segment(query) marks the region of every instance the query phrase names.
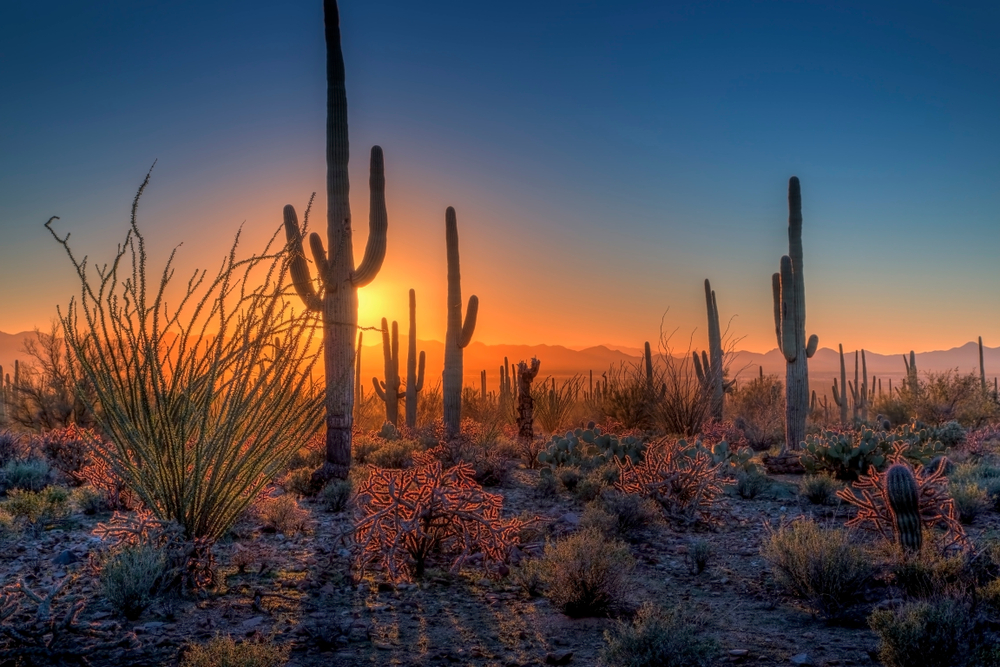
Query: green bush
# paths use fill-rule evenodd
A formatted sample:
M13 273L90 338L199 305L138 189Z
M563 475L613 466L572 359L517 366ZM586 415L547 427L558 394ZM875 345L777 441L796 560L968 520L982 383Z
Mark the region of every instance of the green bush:
M891 581L904 592L907 597L925 599L945 596L953 593L959 594L974 583L975 574L968 569L968 561L964 552L948 556L942 555L938 549L926 548L915 555L902 555L895 546L890 569Z
M52 482L52 469L44 459L25 459L8 462L0 472L0 484L5 490L14 489L32 491L40 491Z
M93 515L107 510L108 508L105 496L90 485L79 487L72 492L72 499L77 508L85 515Z
M547 588L547 595L560 610L572 617L598 616L610 614L620 608L625 601L628 585L628 577L634 566L634 562L626 546L620 542L607 540L598 530L587 529L546 545L543 561L543 579Z
M595 502L591 502L584 509L580 519L580 528L584 530L589 529L594 529L610 539L618 534L618 526L617 517L607 512L603 509Z
M294 469L284 475L279 481L279 485L286 494L294 494L301 497L312 496L313 492L310 485L313 468L305 467Z
M869 624L880 640L878 654L885 667L961 667L968 665L974 642L974 623L966 604L952 599L944 598L932 602L924 601L910 602L896 608L875 610L869 618Z
M335 480L328 483L323 489L320 495L320 499L327 511L334 512L343 512L348 506L352 497L354 488L353 483L349 480Z
M608 645L602 649L599 664L603 667L706 667L712 663L721 649L716 640L704 637L697 625L683 618L684 613L677 609L666 613L647 602L641 607L632 624L619 623L615 629L604 633Z
M710 544L707 540L701 539L692 539L687 546L687 559L693 573L697 575L702 573L706 568L709 560L712 554L712 549Z
M656 521L660 515L657 507L652 500L633 494L625 494L613 489L607 489L593 502L605 512L615 517L618 534L625 535L644 527Z
M776 578L791 594L804 600L815 611L828 618L836 618L863 593L863 589L873 575L873 565L863 551L853 544L852 533L843 529L822 529L812 520L798 520L771 533L762 546L762 554L772 567Z
M24 523L29 529L37 531L47 525L65 518L69 512L68 503L70 494L65 488L52 486L40 491L13 490L8 493L8 499L2 506L4 510L18 522Z
M100 580L103 594L112 606L128 620L136 620L153 601L167 569L166 557L160 550L150 545L126 546L109 556L103 563Z
M971 524L979 514L988 509L992 504L990 495L976 483L949 484L949 491L954 501L956 511L962 524Z
M735 487L738 494L741 498L748 499L752 499L769 488L770 482L767 475L755 470L746 471L742 469L736 473L736 483Z
M181 667L281 667L289 661L290 647L276 645L271 641L261 639L244 641L237 644L230 636L217 636L205 644L188 646L181 663Z
M826 504L832 501L840 486L830 475L807 475L802 478L799 494L808 499L810 503L820 505Z
M408 467L412 465L412 455L422 449L418 441L398 439L385 441L382 445L367 456L367 462L377 467L399 469Z

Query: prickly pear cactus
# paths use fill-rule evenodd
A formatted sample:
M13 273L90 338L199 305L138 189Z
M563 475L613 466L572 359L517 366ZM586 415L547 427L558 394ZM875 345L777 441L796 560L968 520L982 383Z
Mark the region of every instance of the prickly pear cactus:
M889 469L886 476L886 496L894 518L896 530L900 545L906 550L912 552L920 550L922 542L922 535L919 505L918 489L916 479L909 467L903 464L894 464Z
M684 440L679 440L678 445L684 455L693 459L699 451L704 452L710 456L714 465L722 464L722 472L734 472L738 471L753 472L758 472L756 464L752 462L753 451L748 447L742 447L733 451L727 441L723 440L710 449L700 440L696 440L694 444L690 445Z
M934 440L932 431L915 425L905 425L892 431L878 431L866 428L859 431L826 431L819 435L811 435L807 437L800 460L804 468L811 474L827 471L839 479L854 480L871 469L882 470L898 446L902 448L903 457L915 464L927 465L935 456L943 454L947 448L939 441Z
M550 468L565 466L578 466L595 468L616 458L622 463L627 458L637 465L642 459L646 448L646 444L631 436L620 438L613 434L604 433L591 423L587 429L578 429L568 432L563 436L553 436L547 448L538 454L538 460L541 464Z
M388 421L385 421L379 432L378 436L383 439L389 441L399 440L402 437L395 425Z

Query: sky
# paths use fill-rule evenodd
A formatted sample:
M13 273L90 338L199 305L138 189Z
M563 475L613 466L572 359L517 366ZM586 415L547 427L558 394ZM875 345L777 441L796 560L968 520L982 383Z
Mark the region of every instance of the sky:
M515 1L501 4L463 1L342 0L341 19L349 107L354 253L359 262L368 230L368 149L378 143L385 151L389 228L386 261L374 282L360 291L360 324L374 326L383 315L406 325L407 289L418 292L418 338L442 340L446 323L444 210L453 205L458 213L464 298L476 293L481 305L474 340L492 343L638 346L677 328L675 343L706 345L704 278L715 288L721 317L744 349L763 352L775 347L770 277L787 251L787 182L793 174L802 180L807 329L825 347L893 352L947 349L982 336L987 347L1000 344L1000 45L1000 3L983 3ZM0 13L0 332L43 327L79 288L65 253L42 226L51 215L79 253L108 260L127 229L131 198L155 159L151 182L139 205L139 221L157 267L177 245L179 268L217 267L242 225L242 248L256 250L277 230L285 203L301 211L316 190L313 225L325 223L325 67L321 1L48 2L4 0Z

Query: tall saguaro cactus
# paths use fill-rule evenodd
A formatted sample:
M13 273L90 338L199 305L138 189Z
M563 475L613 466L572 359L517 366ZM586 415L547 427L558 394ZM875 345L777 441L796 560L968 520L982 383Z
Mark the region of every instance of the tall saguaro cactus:
M327 115L326 138L327 184L327 244L325 249L320 235L312 232L309 241L320 287L318 291L310 275L303 247L302 235L294 207L288 204L284 209L284 223L288 246L293 255L290 271L294 287L308 309L322 314L326 392L326 464L312 477L315 485L331 478L346 478L350 467L355 383L355 352L354 345L358 314L357 289L370 283L378 273L385 257L387 222L383 153L380 147L372 146L370 166L370 207L369 234L362 263L356 269L354 263L349 195L348 164L349 154L345 71L340 39L339 16L336 0L324 0L325 34L327 49Z
M419 371L417 367L416 312L415 290L409 289L409 318L407 364L407 371L405 401L405 412L406 426L412 429L416 427L417 411L417 394L423 389L425 365L425 351L419 351Z
M474 295L470 296L464 322L462 316L462 304L459 247L456 213L453 207L447 207L446 215L447 275L448 279L447 304L448 308L444 366L442 387L444 419L446 435L449 439L457 436L460 431L462 385L463 381L463 350L470 342L475 329L478 311L478 297Z
M782 257L780 263L780 272L772 275L775 326L779 348L786 360L786 378L785 451L797 449L805 437L805 424L809 406L808 359L814 355L818 345L818 337L814 334L807 339L805 333L805 296L803 268L801 197L799 179L793 176L789 181L788 191L789 211L788 235L789 239L789 254Z
M382 331L385 377L384 382L380 382L376 376L372 378L375 391L378 396L385 404L386 420L396 426L398 425L398 413L399 391L401 384L399 373L398 325L396 321L392 321L391 338L386 318L382 318Z
M840 423L843 427L847 422L847 412L848 406L846 368L842 344L839 344L839 350L841 373L841 378L839 390L836 378L833 381L833 395L835 404L839 407Z
M709 351L707 357L704 353L701 361L695 351L694 356L694 364L697 375L701 383L706 389L711 399L710 408L710 414L713 420L721 421L723 417L723 410L724 394L733 386L733 382L726 383L724 379L722 337L715 292L711 289L710 282L707 278L705 284L706 303L708 318Z
M978 337L978 345L979 359L981 382L981 386L984 393L987 391L987 385L985 371L982 337Z

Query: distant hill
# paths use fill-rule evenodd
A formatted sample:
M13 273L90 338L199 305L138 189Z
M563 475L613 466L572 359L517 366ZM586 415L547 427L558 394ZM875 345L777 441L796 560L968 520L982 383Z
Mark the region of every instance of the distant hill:
M487 391L496 391L499 385L500 368L506 356L511 364L536 357L541 360L540 377L566 378L578 374L586 377L591 369L596 376L619 364L636 364L641 362L641 348L620 348L604 345L577 350L558 345L489 345L474 341L465 349L464 360L465 384L479 388L481 370L487 370ZM964 373L978 371L978 346L974 341L949 350L920 353L916 355L918 370L938 372L956 368ZM780 351L775 349L765 353L742 351L735 354L730 368L740 382L756 377L761 366L765 373L784 377L785 363ZM839 377L839 354L833 349L821 348L809 362L810 382L821 394L829 392L833 377ZM885 390L890 377L895 385L905 376L902 354L884 355L867 352L866 357L869 376L882 377ZM384 365L380 338L373 335L371 344L366 341L362 355L362 376L366 392L371 389L372 376L384 378ZM33 331L10 334L0 332L0 363L5 373L11 373L14 359L27 359L22 349L25 340L33 336ZM425 382L432 387L441 379L444 347L440 341L418 341L418 349L426 353L427 361ZM989 378L1000 375L1000 348L984 347L985 366ZM400 374L405 375L407 336L400 336ZM844 352L849 379L854 380L854 350Z

